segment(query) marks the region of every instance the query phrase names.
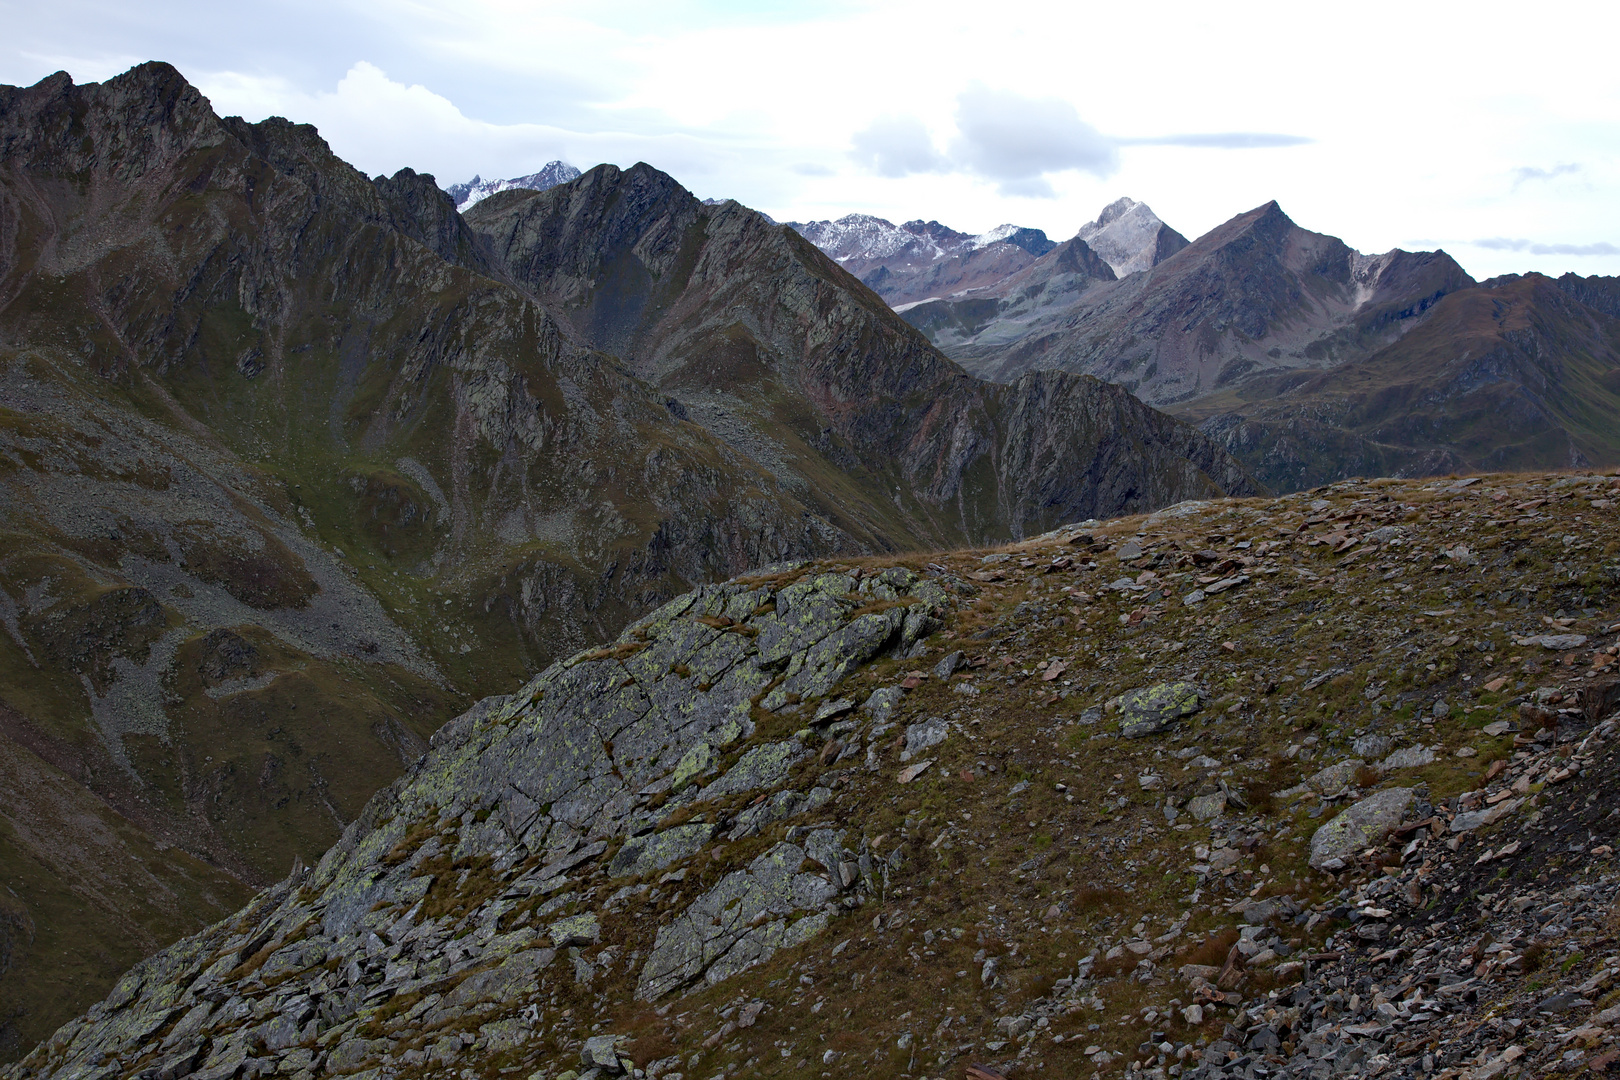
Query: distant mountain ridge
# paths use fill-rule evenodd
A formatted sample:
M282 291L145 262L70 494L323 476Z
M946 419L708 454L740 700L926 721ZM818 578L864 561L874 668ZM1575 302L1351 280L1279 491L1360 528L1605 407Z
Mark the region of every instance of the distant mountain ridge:
M464 211L496 192L516 189L536 190L541 191L576 178L581 174L577 167L556 159L536 172L524 176L503 180L483 180L476 173L470 181L452 185L444 190L455 202L457 211Z
M896 308L935 296L949 296L990 286L1050 251L1056 245L1040 230L1005 224L980 235L960 232L934 221L912 220L899 225L871 215L853 213L837 220L786 223Z

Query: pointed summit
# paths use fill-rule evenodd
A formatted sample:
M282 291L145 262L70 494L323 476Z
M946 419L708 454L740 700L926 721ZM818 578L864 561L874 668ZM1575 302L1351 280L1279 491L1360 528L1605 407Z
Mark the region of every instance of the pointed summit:
M1096 220L1081 227L1077 234L1122 277L1128 274L1149 269L1188 245L1186 238L1166 224L1145 204L1123 196L1104 208Z

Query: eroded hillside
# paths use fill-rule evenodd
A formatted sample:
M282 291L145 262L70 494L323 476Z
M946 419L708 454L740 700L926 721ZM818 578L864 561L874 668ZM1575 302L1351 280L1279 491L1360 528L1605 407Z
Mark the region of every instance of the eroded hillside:
M1151 516L1078 524L1009 549L785 566L688 594L632 625L612 644L553 665L513 696L488 699L436 735L430 752L376 798L317 867L288 877L235 916L133 968L109 997L10 1070L8 1076L489 1075L801 1076L1262 1075L1515 1075L1612 1063L1618 944L1612 770L1620 578L1619 477L1498 475L1426 482L1356 481L1285 498L1183 504Z

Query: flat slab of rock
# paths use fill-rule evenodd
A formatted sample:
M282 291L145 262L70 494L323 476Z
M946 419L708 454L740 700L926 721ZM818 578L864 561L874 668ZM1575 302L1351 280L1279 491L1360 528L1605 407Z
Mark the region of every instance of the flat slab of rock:
M1579 648L1586 644L1587 636L1579 634L1560 634L1556 635L1536 635L1514 639L1517 646L1540 646L1548 650L1561 651Z
M1311 840L1310 866L1315 869L1333 869L1328 864L1336 862L1340 863L1364 849L1379 843L1398 825L1415 798L1412 788L1390 788L1371 795L1349 806L1340 814L1317 829Z
M1196 713L1203 704L1203 693L1198 686L1189 682L1161 683L1129 691L1116 698L1120 719L1120 733L1127 738L1139 738L1165 731L1178 719Z
M949 734L947 722L942 717L933 717L921 723L909 725L905 733L905 744L899 759L903 762L909 761L926 750L943 742Z
M1412 746L1395 750L1383 759L1379 766L1380 770L1387 772L1420 768L1432 764L1436 759L1433 751L1426 747Z

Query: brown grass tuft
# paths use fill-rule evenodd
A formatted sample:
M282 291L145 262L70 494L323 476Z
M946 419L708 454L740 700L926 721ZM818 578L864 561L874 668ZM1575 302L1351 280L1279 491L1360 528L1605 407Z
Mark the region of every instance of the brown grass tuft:
M1194 947L1186 956L1184 963L1198 965L1219 967L1224 965L1231 948L1239 938L1239 933L1235 928L1227 927L1207 937L1205 941Z

